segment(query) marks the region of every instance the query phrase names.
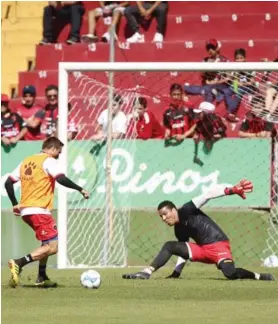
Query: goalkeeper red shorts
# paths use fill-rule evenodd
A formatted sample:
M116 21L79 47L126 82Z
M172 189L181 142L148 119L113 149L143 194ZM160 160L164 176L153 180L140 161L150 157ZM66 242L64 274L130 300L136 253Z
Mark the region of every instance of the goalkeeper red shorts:
M36 214L32 215L27 215L22 217L25 223L27 223L34 231L36 235L37 240L42 241L46 241L54 238L57 237L58 233L55 219L50 215L42 214Z
M230 259L233 260L232 254L229 241L221 241L210 244L202 245L202 246L195 243L191 243L191 242L186 243L189 250L190 261L191 260L197 262L207 263L212 264L219 264L222 260L226 259Z

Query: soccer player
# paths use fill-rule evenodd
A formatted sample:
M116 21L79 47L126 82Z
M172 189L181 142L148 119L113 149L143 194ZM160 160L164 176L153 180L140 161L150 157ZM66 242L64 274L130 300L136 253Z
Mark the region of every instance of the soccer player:
M221 270L225 277L230 280L241 279L268 280L275 280L271 274L261 274L249 271L242 268L237 268L233 260L228 237L222 230L210 217L200 210L203 205L211 199L224 196L236 194L246 200L246 193L253 191L253 186L251 182L244 179L238 184L230 188L226 188L222 185L216 186L204 194L193 199L178 209L172 201L163 201L158 206L158 212L161 218L167 225L175 227L176 236L182 237L182 241L169 241L165 243L159 253L153 261L150 266L137 273L123 275L123 279L149 279L152 273L165 265L172 255L179 256L185 260L189 260L197 262L215 264L219 270ZM182 263L179 261L174 272L170 277L177 278L182 270ZM188 242L188 238L192 238L196 243Z
M5 187L10 200L13 206L13 211L15 215L22 216L23 221L29 225L34 231L38 240L41 241L41 246L30 253L18 259L13 259L9 260L8 264L12 275L10 283L12 287L16 287L19 283L19 276L24 266L35 261L39 261L39 270L36 285L41 286L56 286L56 283L51 282L46 273L46 268L48 257L57 253L58 249L58 234L55 220L51 214L53 206L55 180L60 184L68 188L79 191L85 199L89 199L89 193L66 177L61 170L57 162L58 158L64 144L58 138L54 137L50 137L43 142L41 153L30 156L24 159L15 170L8 178L5 183ZM21 197L19 205L15 195L13 184L21 180Z

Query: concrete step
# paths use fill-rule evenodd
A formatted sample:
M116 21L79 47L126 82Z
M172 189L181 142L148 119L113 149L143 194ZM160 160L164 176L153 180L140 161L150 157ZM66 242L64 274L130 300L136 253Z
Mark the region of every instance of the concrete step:
M38 1L32 2L34 1L17 1L16 4L16 16L19 18L32 18L36 17L38 18L42 18L43 14L43 8L49 3L46 1Z
M36 30L18 30L6 31L2 33L2 40L4 45L9 44L18 44L22 45L31 44L35 44L39 42L41 40L42 36L42 31L38 29L34 29Z
M11 22L12 21L8 20L7 19L2 21L2 33L8 31L25 30L29 31L29 30L33 31L38 29L42 31L42 18L40 17L33 17L28 18L16 18L15 21Z

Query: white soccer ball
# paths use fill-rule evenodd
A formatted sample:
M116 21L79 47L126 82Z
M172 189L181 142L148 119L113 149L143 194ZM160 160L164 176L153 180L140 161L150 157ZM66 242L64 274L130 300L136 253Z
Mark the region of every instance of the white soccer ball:
M95 289L99 288L99 287L101 283L101 277L99 273L97 271L93 270L88 270L84 272L83 272L80 279L81 285L86 288Z

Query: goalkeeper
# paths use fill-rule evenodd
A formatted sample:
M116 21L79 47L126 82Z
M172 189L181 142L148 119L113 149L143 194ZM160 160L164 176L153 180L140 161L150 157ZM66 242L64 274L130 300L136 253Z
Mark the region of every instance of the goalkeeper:
M207 193L193 199L178 209L171 201L163 201L158 206L158 212L162 220L169 226L175 226L175 234L179 241L169 241L165 243L159 253L153 261L150 266L137 273L127 274L122 275L124 279L149 279L153 272L165 265L172 255L179 256L178 262L174 271L168 278L178 278L186 261L184 260L189 260L202 263L215 264L227 279L233 280L238 279L269 280L275 280L271 274L261 274L249 271L245 269L236 267L232 255L229 240L225 233L222 230L210 217L199 209L211 199L229 195L238 194L241 198L246 199L246 193L252 192L253 186L251 182L247 180L241 180L239 184L230 188L226 188L220 185L215 187ZM195 242L187 242L191 237Z

